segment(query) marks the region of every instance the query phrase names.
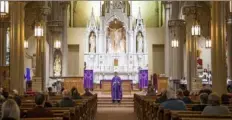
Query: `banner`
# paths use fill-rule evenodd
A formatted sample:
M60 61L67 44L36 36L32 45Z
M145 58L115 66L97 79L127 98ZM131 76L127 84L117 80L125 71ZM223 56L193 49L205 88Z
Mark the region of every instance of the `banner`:
M84 70L84 88L94 89L93 88L93 70Z
M140 70L139 73L139 87L140 89L145 88L149 87L148 86L148 70Z

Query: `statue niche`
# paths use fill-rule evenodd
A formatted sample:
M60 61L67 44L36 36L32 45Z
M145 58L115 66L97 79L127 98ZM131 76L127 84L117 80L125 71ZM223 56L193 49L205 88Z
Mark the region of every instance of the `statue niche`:
M62 55L60 50L56 50L54 54L53 70L53 75L57 77L62 75Z
M107 30L107 53L125 53L126 51L126 32L122 22L117 20L118 19L115 19L109 23L109 26Z
M137 51L136 49L137 53L141 53L145 50L143 48L144 44L143 46L144 42L144 39L142 38L144 38L142 33L143 32L139 31L136 37L136 39L137 47L136 45Z
M91 30L89 37L89 52L94 53L96 52L96 36L94 32L92 31Z

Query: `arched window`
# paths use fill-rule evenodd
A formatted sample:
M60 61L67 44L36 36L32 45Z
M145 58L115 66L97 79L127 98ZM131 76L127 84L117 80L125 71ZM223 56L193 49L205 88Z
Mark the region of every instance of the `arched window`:
M8 27L6 34L6 65L9 65L10 63L10 31Z

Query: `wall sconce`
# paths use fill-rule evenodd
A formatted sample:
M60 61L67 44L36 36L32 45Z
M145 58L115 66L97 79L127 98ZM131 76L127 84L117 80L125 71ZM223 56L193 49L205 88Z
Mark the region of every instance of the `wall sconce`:
M1 16L5 16L9 14L9 5L8 1L0 1L0 14Z
M28 41L26 40L24 40L24 48L27 49L28 49Z
M54 48L56 49L60 49L61 47L61 42L58 40L57 39L54 43Z
M41 23L37 23L36 22L35 27L34 33L35 37L43 37L43 27Z
M197 21L192 25L191 32L193 37L194 36L200 36L201 34L201 30L200 26Z
M207 38L205 42L205 47L207 48L211 48L211 39L209 38Z

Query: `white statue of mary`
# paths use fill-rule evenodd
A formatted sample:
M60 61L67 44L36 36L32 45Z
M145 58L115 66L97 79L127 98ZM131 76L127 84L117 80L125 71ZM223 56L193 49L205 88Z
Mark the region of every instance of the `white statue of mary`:
M137 45L138 43L137 48L138 46L137 51L137 52L142 53L143 51L143 37L141 32L139 32L137 36Z

